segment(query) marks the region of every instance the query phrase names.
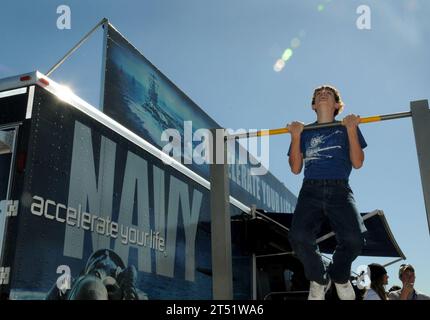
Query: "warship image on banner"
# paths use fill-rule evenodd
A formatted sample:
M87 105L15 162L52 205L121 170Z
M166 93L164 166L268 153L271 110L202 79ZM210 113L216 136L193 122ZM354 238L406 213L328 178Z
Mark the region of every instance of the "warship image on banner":
M157 75L150 71L137 79L137 75L133 75L131 70L126 67L126 62L122 65L117 65L117 62L122 60L117 58L113 60L110 66L110 71L107 75L106 80L106 86L110 80L110 75L115 75L112 85L110 90L105 91L104 111L109 115L139 135L152 144L161 149L167 142L161 140L162 133L168 129L174 129L178 131L181 136L182 146L178 146L183 150L184 136L184 121L188 121L192 120L192 125L193 133L198 129L207 127L202 119L196 123L196 118L199 115L195 113L190 117L184 118L190 112L185 112L181 107L175 110L172 106L176 107L190 103L186 101L177 101L179 97L174 97L166 90L160 89L169 85L164 79L160 79ZM196 171L206 177L210 174L208 165L198 165L194 163L190 166ZM182 163L191 163L192 155L186 152L182 152ZM191 151L202 141L193 141ZM139 79L146 79L140 82ZM212 126L217 126L215 122Z

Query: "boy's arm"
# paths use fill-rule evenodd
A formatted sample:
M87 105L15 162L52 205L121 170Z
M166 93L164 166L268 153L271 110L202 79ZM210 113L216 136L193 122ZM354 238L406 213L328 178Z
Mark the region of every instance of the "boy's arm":
M357 128L360 121L360 117L352 114L353 115L349 115L343 119L342 124L346 127L348 135L349 145L349 152L350 158L352 165L355 169L359 169L363 165L364 159L364 153L362 149L359 141L358 132Z
M291 135L291 143L289 159L289 163L291 170L294 174L300 174L303 164L303 155L301 151L300 145L301 133L304 127L303 123L297 122L293 122L287 126Z

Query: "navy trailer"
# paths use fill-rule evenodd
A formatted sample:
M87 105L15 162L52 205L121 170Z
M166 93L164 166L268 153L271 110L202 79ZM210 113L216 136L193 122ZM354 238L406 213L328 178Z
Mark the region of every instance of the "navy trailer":
M174 299L212 299L211 243L209 199L209 182L146 141L39 72L0 80L1 195L2 203L0 231L2 279L0 285L2 297L11 299L80 298L94 298L88 292L107 286L109 298ZM239 236L233 236L234 299L252 299L254 289L253 255L245 251ZM247 206L232 198L231 207L234 217L250 211Z
M158 148L39 72L31 73L0 80L0 287L1 299L214 299L213 267L214 259L212 245L219 235L211 233L210 184L208 180L167 155ZM251 209L251 203L243 203L230 195L229 208L231 219L231 260L233 299L295 298L307 290L308 282L304 279L302 267L289 248L287 237L290 215ZM404 257L394 240L386 222L372 223L365 224L376 235L368 244L371 255ZM330 230L325 230L326 236L322 236L321 241L330 240ZM322 249L329 253L334 248L329 245ZM291 274L295 274L295 287L291 285ZM382 224L385 233L379 232Z

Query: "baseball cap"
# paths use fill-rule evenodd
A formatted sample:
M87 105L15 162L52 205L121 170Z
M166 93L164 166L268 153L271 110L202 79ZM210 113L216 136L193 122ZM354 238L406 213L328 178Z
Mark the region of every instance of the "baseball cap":
M399 273L399 278L401 279L403 272L407 271L408 270L413 271L411 272L415 272L415 271L412 265L410 264L402 264L401 266L400 264Z

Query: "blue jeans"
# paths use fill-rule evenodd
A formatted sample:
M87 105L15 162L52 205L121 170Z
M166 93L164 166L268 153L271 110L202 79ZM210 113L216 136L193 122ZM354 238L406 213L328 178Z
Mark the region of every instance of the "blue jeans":
M304 180L298 199L289 236L289 240L296 254L304 266L305 276L311 281L315 281L321 284L327 284L329 276L335 283L344 283L350 279L351 264L360 253L364 242L364 233L366 229L361 216L356 208L352 190L349 186L348 180ZM337 240L337 245L332 258L332 263L326 271L316 241L321 226L326 218L328 220Z

